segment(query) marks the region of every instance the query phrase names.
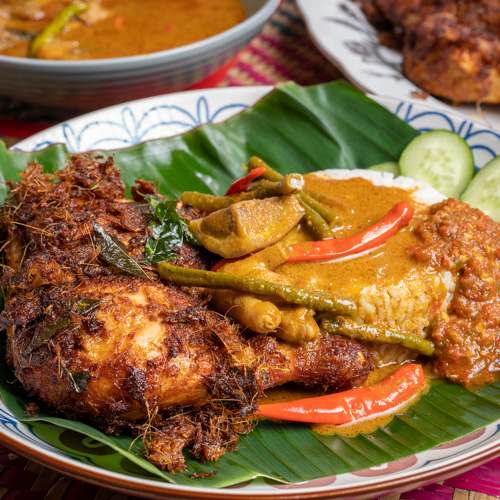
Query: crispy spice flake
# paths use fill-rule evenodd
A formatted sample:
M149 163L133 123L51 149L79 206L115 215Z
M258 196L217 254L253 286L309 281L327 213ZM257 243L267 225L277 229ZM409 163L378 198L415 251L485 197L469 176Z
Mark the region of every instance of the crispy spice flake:
M216 475L218 471L214 470L215 471L211 471L202 473L194 473L190 475L190 478L196 479L197 478L203 478L211 476Z
M37 418L37 412L41 410L40 409L38 405L34 402L31 402L27 404L23 413L28 415L33 418Z

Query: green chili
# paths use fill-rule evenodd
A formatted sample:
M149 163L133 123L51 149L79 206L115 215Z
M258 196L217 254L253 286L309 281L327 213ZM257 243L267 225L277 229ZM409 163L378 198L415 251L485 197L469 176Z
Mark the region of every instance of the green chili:
M84 2L75 2L68 5L58 13L51 23L44 28L33 40L30 46L29 53L29 57L35 58L41 46L47 43L49 43L60 34L66 25L70 22L72 18L88 9L89 4Z
M346 336L353 339L369 341L378 343L399 344L406 348L414 350L422 354L429 356L433 355L434 351L434 344L428 340L422 338L416 335L408 334L404 334L390 330L376 327L367 324L363 324L349 318L342 317L336 318L326 318L320 318L321 327L327 332Z
M297 199L305 211L305 217L307 225L317 239L321 240L332 237L333 233L332 229L325 220L321 216L318 212L307 203L299 196L297 196Z
M327 293L310 291L294 287L279 284L255 278L229 273L206 271L175 266L161 261L158 265L158 272L163 279L180 284L191 286L218 289L224 289L247 293L277 297L287 302L320 311L327 311L331 313L353 315L356 310L354 303L347 299L340 299Z

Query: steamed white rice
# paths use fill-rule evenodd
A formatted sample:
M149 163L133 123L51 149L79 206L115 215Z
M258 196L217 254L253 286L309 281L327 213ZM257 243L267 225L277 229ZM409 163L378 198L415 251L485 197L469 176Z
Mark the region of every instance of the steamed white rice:
M449 271L436 272L432 277L427 276L417 277L402 276L395 280L368 284L361 289L356 291L354 299L357 303L358 310L356 320L365 323L376 324L385 328L414 335L427 336L429 325L436 303L440 303L439 314L445 314L455 286L454 279ZM366 170L336 170L330 169L315 173L320 176L326 176L333 179L347 179L357 177L368 179L378 186L397 187L411 192L411 196L417 203L429 205L443 201L446 197L432 187L404 176L394 177L392 173ZM400 363L415 357L415 353L396 345L370 343L368 347L372 350L374 365L379 366L396 362ZM373 249L363 253L368 253L377 249ZM359 255L346 258L355 258Z

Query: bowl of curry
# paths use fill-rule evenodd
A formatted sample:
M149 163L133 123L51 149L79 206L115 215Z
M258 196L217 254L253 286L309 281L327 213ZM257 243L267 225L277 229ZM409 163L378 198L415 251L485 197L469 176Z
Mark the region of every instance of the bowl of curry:
M165 0L160 3L154 0L138 2L131 0L24 0L0 0L0 94L24 101L49 107L74 110L91 110L135 99L188 88L207 78L228 62L256 35L278 6L280 0L213 0L206 2L195 0Z

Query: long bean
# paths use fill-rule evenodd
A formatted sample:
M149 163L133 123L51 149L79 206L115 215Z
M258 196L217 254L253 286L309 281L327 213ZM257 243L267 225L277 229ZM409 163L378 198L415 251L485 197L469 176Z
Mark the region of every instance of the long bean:
M267 164L261 159L259 157L253 156L248 160L248 166L249 170L253 170L257 168L266 168L262 176L263 178L274 182L278 182L282 179L283 175L275 170Z
M234 201L231 197L225 196L220 196L192 191L184 191L180 198L183 202L191 204L195 208L207 212L212 212L229 207Z
M300 191L299 195L302 201L311 207L326 223L329 227L336 227L342 224L341 218L332 212L325 206L315 199L315 197L312 191L304 189ZM268 165L261 159L253 155L248 162L248 168L251 170L258 168L265 168L265 170L261 177L269 181L277 182L283 178L282 174L278 172ZM315 227L318 218L315 223L313 220L308 219L308 222L311 227ZM317 233L323 232L318 225Z
M309 195L318 202L324 202L331 205L335 205L341 209L346 210L350 209L346 204L342 202L337 199L323 193L306 188L302 191Z
M337 215L332 212L321 203L314 199L308 192L302 191L300 194L301 199L306 203L320 215L326 222L330 227L339 227L342 223L342 219Z
M333 233L332 229L326 221L321 216L317 211L304 201L301 197L297 195L297 199L305 211L305 217L307 225L317 239L321 240L332 237Z
M249 170L253 170L259 168L263 168L265 169L261 176L264 179L275 182L279 181L283 176L258 157L254 156L249 159L248 164ZM336 204L342 208L347 208L345 204L325 194L308 189L304 189L303 192L308 194L312 198L319 202L326 202Z
M49 25L48 25L42 30L40 34L35 37L32 42L29 49L29 57L33 58L36 57L41 46L50 42L61 33L64 28L71 20L75 16L83 12L89 8L89 4L85 2L75 2L69 4L59 12Z
M305 205L306 204L318 214L326 223L330 227L334 228L342 225L342 219L332 212L319 201L324 198L328 200L335 202L331 197L306 189L301 189L299 195ZM266 179L262 179L254 182L255 189L261 189L263 186L275 184L275 182Z
M180 284L191 286L218 289L224 289L260 295L270 296L279 298L287 302L320 311L351 315L356 312L356 307L351 300L338 298L326 293L310 291L255 278L228 273L206 271L175 266L166 262L159 262L158 267L158 272L163 279Z
M414 350L424 355L431 356L434 352L434 344L428 340L422 338L411 334L404 334L391 330L379 328L369 325L360 323L350 318L341 317L343 318L323 318L320 320L321 326L327 332L346 336L353 339L369 341L378 343L399 344L406 348Z
M299 174L288 174L279 181L275 182L268 182L260 184L257 188L244 193L238 200L255 199L261 199L274 196L278 196L300 192L304 184L304 178Z
M255 199L262 199L296 193L302 189L304 182L303 177L299 174L290 174L285 176L278 182L270 182L262 183L254 190L229 196L220 196L190 191L182 192L181 200L190 204L194 207L202 211L211 212L226 208L236 202Z

